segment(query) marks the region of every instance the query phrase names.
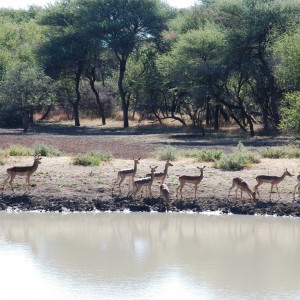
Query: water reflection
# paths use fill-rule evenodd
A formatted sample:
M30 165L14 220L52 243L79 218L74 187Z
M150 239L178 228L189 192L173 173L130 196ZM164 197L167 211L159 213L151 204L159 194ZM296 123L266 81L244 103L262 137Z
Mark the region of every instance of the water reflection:
M16 270L18 266L27 268L26 276L33 276L33 280L44 281L44 288L50 287L58 292L58 298L97 299L126 299L130 298L149 299L160 299L172 296L181 296L187 299L217 299L221 297L230 299L272 297L295 299L300 297L300 285L299 278L300 262L298 258L300 246L300 219L233 216L213 216L182 214L110 214L106 213L96 214L46 214L24 213L16 214L0 213L0 257L10 254ZM3 274L12 267L6 264L1 269L0 280L4 279ZM25 256L25 263L14 258Z

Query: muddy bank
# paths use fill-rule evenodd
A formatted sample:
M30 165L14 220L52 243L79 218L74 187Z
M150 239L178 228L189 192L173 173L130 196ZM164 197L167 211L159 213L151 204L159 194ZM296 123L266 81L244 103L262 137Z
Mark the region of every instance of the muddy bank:
M41 198L34 195L27 194L21 195L15 195L4 195L0 196L0 210L33 211L58 212L77 212L106 211L117 211L148 212L152 211L161 212L166 212L167 206L160 203L160 198L144 198L140 200L134 200L130 198L114 196L93 197L89 196L65 197L59 197L51 195L45 195ZM300 202L285 202L282 200L278 201L272 200L273 201L242 202L229 199L207 198L195 201L191 199L179 200L170 204L168 210L173 212L190 211L197 213L208 211L217 211L226 214L253 215L257 214L262 215L270 215L285 216L300 217Z

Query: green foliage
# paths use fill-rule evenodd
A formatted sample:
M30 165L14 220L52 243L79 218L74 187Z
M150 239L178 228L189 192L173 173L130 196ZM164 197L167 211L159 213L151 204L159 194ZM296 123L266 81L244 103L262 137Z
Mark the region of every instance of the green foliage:
M19 145L13 145L8 148L4 149L4 151L5 155L14 156L28 156L32 154L31 152L32 152L30 148Z
M74 156L73 163L74 165L89 166L99 166L101 162L109 161L113 158L112 157L111 153L107 152L98 152L92 151L87 153L79 155L75 157Z
M5 162L4 161L7 156L7 155L4 151L0 151L0 165L4 165Z
M165 161L166 160L173 161L177 160L177 159L179 155L178 149L169 145L167 146L165 146L157 148L154 154L155 157L159 160Z
M33 18L28 18L24 17L17 20L13 18L5 17L0 16L0 42L1 47L0 56L0 65L6 70L10 69L13 66L22 62L31 65L35 63L35 57L34 50L36 45L40 44L43 38L41 25L40 27ZM0 11L1 16L6 11Z
M201 161L206 162L213 162L220 159L222 155L224 155L223 151L214 149L196 150L198 149L191 149L181 152L183 157L194 158L201 162Z
M53 147L42 144L38 144L34 146L33 151L34 155L36 156L53 157L57 157L62 156L63 153L59 150Z
M282 118L279 127L283 132L300 132L300 92L293 92L295 93L290 93L285 95L285 106L281 108L281 116Z
M128 99L126 99L127 92L123 82L127 74L125 72L128 58L141 46L148 44L162 44L162 32L166 27L167 14L163 8L164 6L159 4L157 0L103 0L85 1L81 1L82 9L82 15L85 19L84 20L86 31L86 35L92 34L92 39L98 40L97 44L105 45L111 51L116 55L118 66L119 64L118 88L121 101L124 119L124 127L129 127L128 116Z
M273 48L274 55L279 62L275 74L277 79L286 90L293 91L299 91L300 87L300 46L299 42L300 36L300 27L295 31L289 32L282 37L278 39Z
M265 148L260 151L260 155L264 158L278 159L281 158L300 158L300 148L295 146L290 145L292 146L273 147L271 147Z
M260 161L259 157L256 155L252 153L234 152L236 153L222 155L220 159L214 162L213 167L218 169L227 170L240 170L244 168L248 165L250 165L254 163L259 163Z
M2 81L0 81L0 107L5 111L14 111L14 113L19 112L22 118L24 131L27 131L29 124L30 112L35 110L40 106L44 104L51 104L51 79L45 75L42 69L36 65L29 65L26 63L21 63L14 66L7 71Z
M240 170L244 168L249 165L258 163L260 162L260 158L258 154L251 152L247 151L243 144L239 143L235 152L231 154L223 154L220 158L220 159L215 161L213 165L214 168L225 170Z

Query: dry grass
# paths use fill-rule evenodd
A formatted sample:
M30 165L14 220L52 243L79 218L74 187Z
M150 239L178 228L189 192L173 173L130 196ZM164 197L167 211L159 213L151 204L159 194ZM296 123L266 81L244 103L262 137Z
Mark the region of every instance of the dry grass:
M82 125L79 129L74 127L68 122L62 122L58 124L42 124L37 126L28 135L23 135L21 129L0 129L0 150L15 144L31 147L37 144L45 144L56 148L65 153L69 153L69 156L57 157L44 157L37 171L32 177L32 195L55 195L71 198L76 195L84 197L88 195L111 197L112 184L117 178L117 173L121 168L133 167L133 157L139 157L143 158L138 166L137 178L145 176L150 170L149 165L158 165L158 171L163 170L165 162L153 158L153 154L158 147L170 145L182 150L189 149L219 149L226 152L236 149L237 143L241 140L247 148L257 150L264 146L270 146L291 142L285 137L273 138L263 137L252 139L245 138L237 132L232 131L229 136L221 132L217 136L211 135L204 138L195 131L180 127L165 127L140 125L136 122L131 122L131 127L127 129L122 129L122 122L113 120L107 120L108 125L102 126L99 121L82 120ZM204 178L199 187L198 197L213 198L226 198L233 178L239 176L247 182L252 189L256 183L255 176L260 175L282 175L286 167L293 174L298 175L300 171L300 159L262 159L260 163L239 171L224 171L213 168L211 163L198 163L196 158L179 158L169 170L169 175L166 181L170 188L172 200L175 200L176 189L178 185L178 175L197 175L200 171L195 167L206 165L204 172ZM115 159L103 163L98 167L85 167L72 165L72 155L89 152L87 151L103 151L112 153ZM10 157L4 160L4 165L0 165L0 181L4 181L5 171L8 167L18 165L31 165L33 161L32 157ZM296 177L286 179L278 186L283 200L291 202L293 190L296 183ZM270 185L264 185L260 188L261 200L268 200ZM23 178L17 178L14 183L17 193L23 194ZM187 185L183 190L183 195L190 199L194 198L193 187ZM153 195L159 197L159 185L156 181L153 188ZM128 179L121 185L124 196L128 191ZM274 194L273 199L279 198ZM6 189L7 194L12 193Z
M119 169L133 167L133 160L112 159L112 161L103 163L98 167L91 167L73 166L71 157L44 157L37 171L32 177L31 183L33 195L53 194L72 198L72 195L83 195L101 195L105 194L110 198L113 184L117 178L117 173ZM198 197L201 201L201 197L210 198L226 198L233 178L239 176L247 182L252 189L256 183L255 177L258 175L276 175L281 176L286 167L293 174L298 174L300 170L300 162L296 159L283 159L277 160L263 159L261 163L253 166L251 168L235 172L223 171L212 168L211 163L205 163L204 178L199 187ZM166 180L171 192L171 199L175 200L176 189L179 183L178 178L181 175L199 175L199 170L195 167L204 165L197 162L193 159L188 158L173 162L174 166L169 168L169 174ZM165 162L152 159L142 159L139 164L136 178L144 177L150 170L149 166L157 165L159 171L163 170ZM288 177L278 186L283 200L290 202L293 200L292 193L297 179ZM0 166L1 182L5 178L4 174L7 167L17 165L28 165L32 164L32 158L28 157L10 157L5 166ZM270 185L261 185L260 190L261 200L268 200ZM16 178L14 182L17 194L23 194L23 178ZM193 192L193 186L188 185L183 188L183 194L185 198L192 198ZM153 186L153 193L154 197L159 197L159 183L155 182ZM128 178L122 183L122 194L126 195L128 191ZM278 196L274 193L273 198L278 200ZM8 189L4 193L11 193ZM118 192L117 188L114 192Z

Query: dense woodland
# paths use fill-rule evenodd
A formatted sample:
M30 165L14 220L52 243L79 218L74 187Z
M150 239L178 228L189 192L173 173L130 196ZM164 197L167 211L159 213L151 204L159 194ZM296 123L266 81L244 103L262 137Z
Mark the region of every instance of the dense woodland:
M74 126L80 126L80 118L87 115L96 116L102 124L117 111L122 111L123 127L131 126L129 117L149 118L161 123L171 118L184 126L192 124L204 135L206 128L219 129L230 122L236 124L243 130L255 135L255 124L260 124L264 130L300 131L300 0L203 0L189 9L175 9L158 0L62 0L43 8L34 6L26 10L0 9L0 116L1 124L21 121L26 132L35 112L41 112L44 119L52 109L64 110L74 121Z

